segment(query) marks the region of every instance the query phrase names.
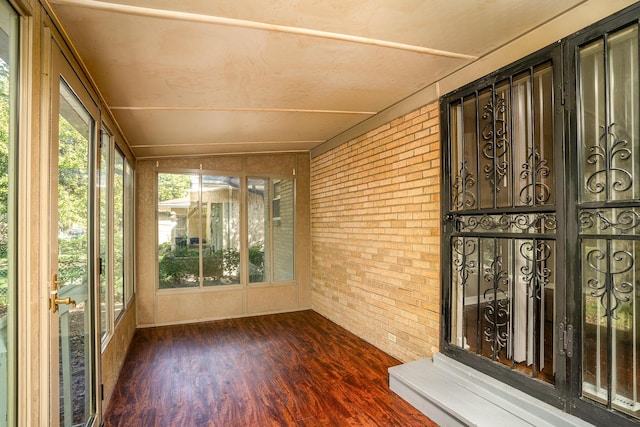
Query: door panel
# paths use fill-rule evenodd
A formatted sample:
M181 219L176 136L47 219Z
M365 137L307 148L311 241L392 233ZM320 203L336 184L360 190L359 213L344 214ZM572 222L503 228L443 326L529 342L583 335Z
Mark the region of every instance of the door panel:
M444 162L443 211L445 222L443 237L445 323L443 352L597 425L636 426L640 420L640 178L640 5L636 5L581 31L551 47L443 97ZM529 376L553 386L543 389ZM547 53L550 61L540 61Z
M16 291L16 209L16 181L17 115L18 73L18 16L7 2L0 0L0 425L16 425L16 417L17 364L16 357L17 332Z
M448 268L449 320L443 351L486 372L499 375L508 382L529 388L539 397L562 407L567 387L565 348L559 344L561 324L565 323L565 283L560 274L564 260L564 242L560 237L559 218L564 217L563 205L555 202L564 199L562 133L562 111L555 108L560 98L556 88L561 80L560 49L556 47L445 97L445 121L449 138L445 153L444 215L445 219L444 242Z
M639 26L637 22L626 26L612 25L612 31L603 28L597 36L576 41L572 48L576 58L576 108L578 120L576 136L577 205L579 273L577 282L582 310L575 312L576 323L580 324L582 360L573 368L580 373L580 382L574 385L577 409L590 416L602 408L626 414L636 419L640 418L640 251L640 126L638 55Z
M96 350L97 326L94 301L95 289L94 248L94 225L93 179L95 172L94 155L97 109L79 80L57 46L53 42L51 91L52 107L52 141L50 155L51 205L51 284L52 366L59 366L52 373L52 410L51 421L52 425L71 426L86 425L92 421L96 414Z

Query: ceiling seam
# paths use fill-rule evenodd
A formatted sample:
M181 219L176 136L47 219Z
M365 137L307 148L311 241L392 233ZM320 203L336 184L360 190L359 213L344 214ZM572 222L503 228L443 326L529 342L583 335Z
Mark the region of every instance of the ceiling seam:
M376 111L335 110L313 109L279 108L247 108L241 107L237 108L233 107L175 107L153 106L142 107L136 106L109 106L111 110L153 111L214 111L245 112L249 112L304 113L337 114L371 115L379 113Z
M166 144L150 144L132 145L131 148L151 148L174 147L193 147L200 146L204 147L209 146L232 145L248 144L253 145L259 144L263 145L278 144L293 144L316 143L321 143L326 140L282 140L280 141L255 141L221 142L199 143L188 143Z
M138 16L222 25L266 31L277 32L362 44L395 49L430 55L470 61L477 60L476 56L420 46L339 33L316 30L305 28L274 24L194 13L119 4L95 0L49 0L53 4L64 5Z
M265 154L275 154L298 153L309 153L309 150L283 150L281 151L243 151L223 153L214 153L192 154L185 155L179 154L158 155L154 156L145 156L137 157L137 160L171 159L180 159L190 157L218 157L234 155L242 155Z

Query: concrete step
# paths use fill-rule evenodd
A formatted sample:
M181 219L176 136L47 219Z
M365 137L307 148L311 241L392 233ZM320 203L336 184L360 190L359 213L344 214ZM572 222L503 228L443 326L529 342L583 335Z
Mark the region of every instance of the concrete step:
M473 369L440 353L434 355L432 360L425 359L389 368L391 389L441 426L481 426L500 427L532 426L567 427L571 426L584 427L592 425L558 409L495 379Z

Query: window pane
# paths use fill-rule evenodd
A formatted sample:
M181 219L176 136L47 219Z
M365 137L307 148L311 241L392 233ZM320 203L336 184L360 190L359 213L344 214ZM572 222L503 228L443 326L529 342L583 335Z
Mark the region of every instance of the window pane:
M158 177L158 246L159 268L159 289L199 286L199 253L198 246L190 245L190 239L199 235L199 223L194 224L193 216L198 210L199 176L186 174L176 174L160 173Z
M117 150L115 150L114 161L113 186L113 285L114 311L114 318L117 319L123 308L124 298L124 175L124 156Z
M15 422L14 413L15 399L15 378L12 373L17 372L15 353L15 270L13 266L15 261L14 240L14 200L16 184L12 171L15 171L14 146L16 138L17 65L17 44L18 16L5 1L0 1L0 420L8 420L8 426Z
M250 178L248 182L249 260L249 282L259 282L285 281L294 279L294 208L295 180L289 179Z
M69 297L77 303L76 307L65 305L60 307L59 318L59 331L61 358L60 382L61 398L60 425L84 424L92 415L94 402L91 391L92 329L91 314L92 304L89 290L90 278L89 234L90 178L91 169L90 158L90 149L94 127L93 120L81 103L65 82L60 81L60 97L58 163L58 267L60 286L58 296L62 298ZM69 395L74 390L74 399L70 402ZM79 384L84 390L76 388Z
M272 231L273 257L273 281L279 281L294 280L294 209L295 181L291 179L283 179L281 180L275 180L273 185L274 191L274 207ZM278 207L278 212L276 212L276 203Z
M610 198L614 200L627 200L640 197L640 186L636 177L640 174L638 156L640 152L640 129L638 89L638 27L636 25L611 35L608 40L608 78L611 115L609 130L609 155L611 163L611 178L613 189Z
M203 251L202 261L203 273L203 285L211 286L240 283L240 225L239 178L235 177L209 176L202 176L202 204L200 225L203 231L202 247ZM191 238L190 244L197 247L199 241L197 234Z
M270 187L268 178L249 178L247 183L248 187L248 240L249 262L249 281L252 283L269 281L270 276L269 272L270 258L270 226L269 191Z
M108 218L109 212L109 208L108 201L110 200L109 181L109 159L110 143L111 137L104 128L101 135L100 152L100 171L99 175L100 219L100 263L99 267L100 271L100 311L101 335L103 340L108 336L110 324L109 275L109 222Z
M581 201L585 202L606 200L606 174L599 172L605 170L605 159L602 155L602 148L598 148L603 136L602 130L606 128L605 117L604 61L604 42L600 40L580 50L579 85L579 109L580 121L579 136L582 143L580 147L583 153L582 158L586 160L579 163L583 171L578 175L584 178L581 187Z

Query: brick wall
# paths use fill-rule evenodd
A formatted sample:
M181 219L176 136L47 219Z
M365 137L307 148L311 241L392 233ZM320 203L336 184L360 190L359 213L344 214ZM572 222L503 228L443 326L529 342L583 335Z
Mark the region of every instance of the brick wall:
M440 311L440 153L438 104L434 103L403 116L312 159L311 166L312 261L312 305L313 309L378 347L405 362L429 356L439 348Z

